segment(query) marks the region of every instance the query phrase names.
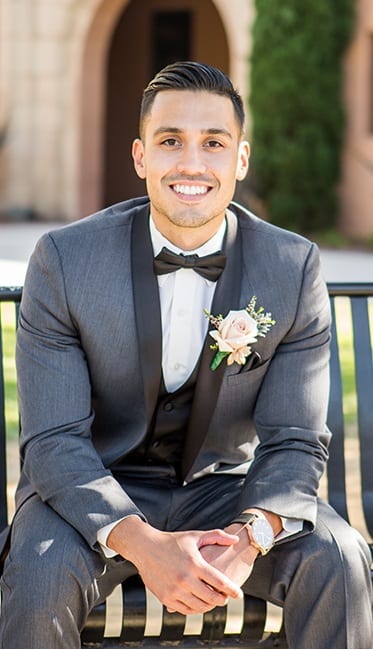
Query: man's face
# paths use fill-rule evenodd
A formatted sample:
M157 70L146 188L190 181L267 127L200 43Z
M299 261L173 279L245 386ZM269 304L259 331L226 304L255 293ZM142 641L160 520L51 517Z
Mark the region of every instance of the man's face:
M233 196L237 179L244 179L248 169L249 145L241 140L239 127L231 99L207 91L167 90L158 93L143 126L142 140L134 140L133 153L135 169L140 178L145 179L150 200L152 216L159 230L166 236L180 228L203 228L208 238L217 230L225 214L226 209Z

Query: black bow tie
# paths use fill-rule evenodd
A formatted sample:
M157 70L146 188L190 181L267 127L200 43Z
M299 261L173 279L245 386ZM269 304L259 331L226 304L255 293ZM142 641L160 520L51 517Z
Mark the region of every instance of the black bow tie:
M191 255L177 254L173 253L164 246L160 253L154 258L154 267L156 275L161 275L170 273L182 268L188 269L192 269L206 279L216 282L224 269L226 262L226 255L220 251L216 253L201 257L196 254Z

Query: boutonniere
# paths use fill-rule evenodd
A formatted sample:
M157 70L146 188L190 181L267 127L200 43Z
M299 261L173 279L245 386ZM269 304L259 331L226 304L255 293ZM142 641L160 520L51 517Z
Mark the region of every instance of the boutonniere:
M245 309L233 311L232 309L224 319L221 314L217 316L212 315L205 308L204 312L216 330L209 331L210 335L216 342L209 347L216 352L210 366L212 370L217 369L223 359L227 357L227 364L231 365L235 362L241 365L245 364L247 357L253 352L250 345L257 342L258 337L265 337L270 328L276 323L272 318L271 313L265 312L263 306L255 310L257 297L253 296Z

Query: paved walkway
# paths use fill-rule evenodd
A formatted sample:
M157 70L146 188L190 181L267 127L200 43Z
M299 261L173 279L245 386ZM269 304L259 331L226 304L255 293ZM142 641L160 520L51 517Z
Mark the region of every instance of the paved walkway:
M22 285L28 261L36 242L43 233L61 226L51 223L26 223L24 224L0 224L0 285ZM362 282L373 281L373 252L367 252L321 249L321 256L325 279L329 281Z

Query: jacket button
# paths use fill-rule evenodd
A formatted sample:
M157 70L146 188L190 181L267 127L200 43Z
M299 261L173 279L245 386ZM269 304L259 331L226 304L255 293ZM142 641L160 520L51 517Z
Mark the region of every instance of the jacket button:
M168 412L172 411L174 407L172 403L173 402L168 402L164 404L163 409L167 412Z

